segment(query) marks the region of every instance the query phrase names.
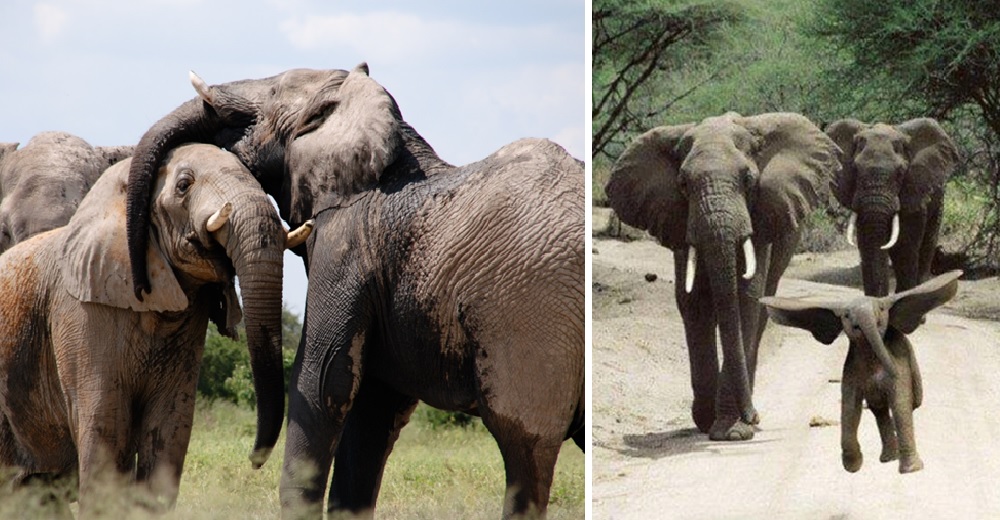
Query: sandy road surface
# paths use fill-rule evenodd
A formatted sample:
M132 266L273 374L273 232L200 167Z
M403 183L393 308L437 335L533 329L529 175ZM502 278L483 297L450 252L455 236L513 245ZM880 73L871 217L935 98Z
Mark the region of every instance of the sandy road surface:
M832 347L819 344L803 331L770 325L764 337L754 399L762 418L761 429L751 443L711 443L693 428L688 409L691 397L683 329L673 301L672 254L652 242L625 243L594 239L594 463L593 510L595 518L944 518L949 519L1000 518L1000 415L994 413L1000 403L1000 323L961 317L975 301L988 308L1000 299L993 281L962 283L955 304L931 314L926 324L911 336L924 377L925 401L915 413L916 441L926 469L915 474L899 475L896 462L879 463L880 443L874 418L869 412L863 416L859 437L866 462L859 473L849 474L840 465L839 426L809 427L813 416L839 422L839 380L848 342L842 336ZM844 254L796 259L788 274L794 276L823 273L822 278L855 256ZM778 294L792 296L824 291L857 294L853 289L785 277ZM644 280L645 273L657 273L658 279L651 283Z

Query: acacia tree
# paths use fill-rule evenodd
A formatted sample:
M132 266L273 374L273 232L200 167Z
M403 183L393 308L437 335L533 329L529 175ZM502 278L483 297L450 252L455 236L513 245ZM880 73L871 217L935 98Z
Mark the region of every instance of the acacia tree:
M653 108L648 107L649 89L656 88L658 76L675 70L681 59L681 48L696 53L699 48L704 52L706 43L716 29L738 18L736 9L727 4L668 1L658 3L617 0L594 0L592 21L593 25L592 58L593 62L592 113L594 125L592 138L593 154L612 158L609 146L644 126L645 120L658 116L711 78L672 95L670 99Z
M901 116L925 115L948 120L961 132L978 135L967 151L968 170L976 183L985 187L989 197L983 221L970 249L978 253L977 260L988 267L996 267L1000 244L996 239L1000 231L1000 177L997 170L1000 160L1000 149L995 145L1000 139L1000 18L997 14L996 3L973 0L885 0L878 2L863 0L818 0L816 29L849 58L845 70L846 88L857 97L878 99Z

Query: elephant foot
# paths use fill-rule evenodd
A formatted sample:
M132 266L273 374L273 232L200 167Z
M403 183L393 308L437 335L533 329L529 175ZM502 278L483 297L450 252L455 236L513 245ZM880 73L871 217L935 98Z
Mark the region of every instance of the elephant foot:
M756 430L754 426L738 419L734 417L724 417L718 419L714 422L709 430L709 439L715 441L744 441L753 439Z
M899 473L904 474L919 471L923 469L924 465L918 454L914 453L913 455L900 457Z
M862 467L863 461L863 454L859 451L842 451L842 462L845 470L851 473L857 472Z
M880 462L884 463L899 459L898 449L894 446L892 447L883 447L882 453L880 455Z
M695 424L701 433L709 433L711 427L715 419L714 404L714 400L710 399L699 399L696 397L692 405L692 417Z

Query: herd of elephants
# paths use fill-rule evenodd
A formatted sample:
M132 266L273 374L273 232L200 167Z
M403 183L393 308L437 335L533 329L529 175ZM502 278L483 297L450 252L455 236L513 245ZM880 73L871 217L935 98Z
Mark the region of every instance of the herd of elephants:
M71 516L74 499L84 517L100 499L93 490L110 475L130 479L140 507L160 510L174 505L192 430L197 382L209 321L231 337L243 321L256 397L256 436L249 458L255 468L265 463L285 426L284 462L278 487L284 516L322 517L325 498L330 511L370 512L375 505L386 460L419 400L439 408L477 414L498 444L506 472L505 517L545 513L559 449L568 438L585 447L585 165L550 140L520 139L465 167L447 164L403 118L395 101L361 63L352 70L289 70L272 77L209 85L192 74L195 96L153 123L134 146L97 147L63 132L42 132L24 146L0 144L0 292L0 493L41 484L41 502L55 516ZM282 274L286 248L302 258L309 278L303 329L286 395L282 359Z
M404 119L394 100L361 63L351 71L292 69L272 77L211 85L192 75L195 96L151 125L136 145L97 147L64 132L43 132L24 146L0 144L0 428L0 477L9 490L40 483L53 489L47 499L56 513L70 515L69 502L78 499L83 514L95 484L107 474L126 476L159 507L174 505L192 429L197 380L209 321L232 338L244 322L256 397L256 438L249 457L254 467L263 466L286 427L279 499L288 515L318 517L328 511L366 512L374 508L387 458L417 403L479 415L500 449L507 477L503 517L545 515L558 451L568 438L586 448L585 165L547 139L521 139L465 167L447 164ZM931 278L947 180L959 161L956 146L935 120L922 118L892 126L840 119L822 130L802 115L781 112L748 117L730 113L691 124L657 127L635 138L613 166L605 192L621 221L649 232L675 255L675 290L690 356L693 422L714 441L751 440L759 417L752 400L759 343L768 319L810 331L817 341L832 343L843 331L851 341L842 381L843 468L856 472L863 463L856 433L864 400L877 419L884 462L898 459L900 473L922 469L913 434L912 412L923 400L920 373L907 337L930 311L956 295L958 270ZM864 294L853 301L775 298L778 282L796 250L806 216L834 199L851 212L847 238L860 252ZM282 266L285 248L302 258L309 280L302 337L285 395L281 348Z

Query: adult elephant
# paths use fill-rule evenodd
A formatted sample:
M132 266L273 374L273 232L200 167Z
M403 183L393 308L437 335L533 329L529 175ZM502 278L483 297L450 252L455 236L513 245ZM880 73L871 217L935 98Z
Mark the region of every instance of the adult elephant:
M838 168L836 145L803 116L786 112L745 117L729 113L695 123L654 128L636 138L614 164L606 189L612 208L624 223L647 230L675 255L675 298L684 321L694 398L691 412L696 426L715 440L751 440L758 417L751 398L759 343L767 320L766 311L757 301L760 296L772 295L798 244L801 224ZM716 338L717 327L722 346L723 366L720 374Z
M106 168L131 155L133 146L94 147L79 137L63 132L42 132L32 137L26 146L18 149L18 143L0 143L0 253L36 234L65 225L76 210L84 196Z
M879 123L867 124L855 119L838 120L828 126L826 132L843 151L843 168L837 177L834 193L841 204L852 211L848 228L848 241L853 244L856 229L865 295L884 296L889 293L889 259L896 279L896 293L912 288L928 278L937 243L942 214L945 185L958 163L958 152L952 140L933 118L918 118L893 126Z
M369 76L366 64L350 71L291 70L271 78L208 87L195 77L198 96L156 123L139 142L130 178L130 241L141 251L151 169L164 149L179 140L215 141L236 153L275 198L283 217L294 225L315 217L316 229L303 251L310 279L304 329L289 388L289 418L281 492L282 507L319 515L332 459L336 458L328 502L331 510L365 511L374 508L386 458L419 398L435 407L479 414L501 449L507 476L504 516L545 511L560 443L571 436L582 449L584 414L584 179L582 164L549 140L521 139L474 164L457 168L441 160L419 134L404 121L393 98ZM132 254L136 290L149 287L142 255Z
M101 503L92 494L110 473L136 478L152 496L154 504L174 504L192 425L196 387L209 316L223 314L226 334L232 335L242 315L234 287L234 275L239 278L259 414L253 460L261 464L278 438L284 410L281 352L281 274L286 236L275 210L257 182L233 155L208 144L182 146L169 152L157 176L152 201L151 240L145 252L155 288L140 301L134 297L130 282L125 226L125 197L129 160L116 164L101 176L66 226L35 236L0 255L0 291L4 296L0 334L0 475L13 474L13 486L30 481L79 477L81 510L91 511Z

